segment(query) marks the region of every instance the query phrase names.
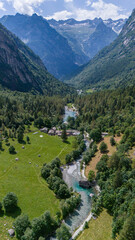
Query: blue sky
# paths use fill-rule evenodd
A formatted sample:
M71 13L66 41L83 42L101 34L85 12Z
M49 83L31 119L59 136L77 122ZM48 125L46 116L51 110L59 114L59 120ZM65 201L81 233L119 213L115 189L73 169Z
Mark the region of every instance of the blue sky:
M96 17L100 17L103 19L113 18L111 19L125 18L129 16L134 8L135 8L135 0L0 0L0 16L11 14L19 13L31 15L36 12L38 14L48 19L53 18L57 20L63 19L74 18L78 20L90 19L94 19Z

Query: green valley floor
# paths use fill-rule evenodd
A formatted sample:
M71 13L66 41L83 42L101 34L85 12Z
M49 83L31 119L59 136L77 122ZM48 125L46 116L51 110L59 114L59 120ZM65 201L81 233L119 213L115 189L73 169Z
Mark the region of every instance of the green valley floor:
M71 152L73 150L72 146L73 136L68 139L69 143L63 143L60 137L54 136L48 136L47 134L41 133L37 131L39 133L30 133L25 135L24 140L28 135L30 139L30 144L19 144L16 139L15 141L10 140L10 145L14 146L18 154L12 155L8 153L9 146L6 146L3 142L3 149L5 150L0 152L0 201L2 201L3 197L9 192L13 192L17 195L18 199L18 204L19 208L15 215L9 216L3 215L3 213L0 213L0 226L2 226L0 229L0 239L4 240L9 238L7 234L7 230L12 227L12 223L17 216L21 213L27 213L31 220L32 219L41 215L47 210L49 210L53 216L59 209L59 200L55 196L53 192L49 189L45 181L41 178L40 174L41 170L43 164L51 162L54 158L59 157L62 163L64 164L66 154ZM18 161L15 159L18 158Z

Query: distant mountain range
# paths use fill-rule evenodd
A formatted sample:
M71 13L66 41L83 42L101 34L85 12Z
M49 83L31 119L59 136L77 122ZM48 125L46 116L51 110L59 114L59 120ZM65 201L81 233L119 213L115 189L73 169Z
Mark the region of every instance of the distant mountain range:
M42 60L48 71L58 78L62 80L73 72L77 70L78 66L85 64L100 50L104 47L110 44L117 36L117 35L121 30L126 20L119 19L121 20L114 21L110 19L106 21L96 18L93 20L78 21L71 19L64 21L46 20L42 17L35 14L31 16L17 14L14 16L5 16L0 19L0 22L7 28L17 36L33 50Z
M49 20L48 21L51 27L55 28L57 32L58 32L68 40L68 42L72 49L75 53L76 59L76 64L81 65L87 63L89 60L95 56L95 54L104 47L108 45L115 39L122 29L123 25L124 25L126 20L124 19L120 19L115 21L111 19L106 20L104 21L100 18L96 18L93 20L76 21L75 19L70 19L63 21L64 20L57 21L53 19Z
M32 91L35 93L37 92L48 95L65 95L74 91L70 87L61 82L57 80L48 72L43 63L38 56L33 53L29 48L14 35L10 32L3 26L0 23L0 83L1 87L5 87L11 90L15 90L25 92Z
M107 47L102 50L86 65L78 70L77 74L75 75L67 82L77 87L82 88L94 88L99 89L106 88L106 89L110 88L114 88L127 86L135 84L135 10L133 10L133 13L127 21L117 39Z

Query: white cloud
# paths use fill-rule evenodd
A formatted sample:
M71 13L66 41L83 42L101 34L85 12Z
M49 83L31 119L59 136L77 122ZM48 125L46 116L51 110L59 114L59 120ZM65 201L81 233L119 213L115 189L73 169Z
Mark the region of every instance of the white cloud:
M4 8L4 3L0 1L0 10L5 11L7 10Z
M97 2L93 2L91 6L93 8L93 12L92 10L93 14L94 14L98 17L100 17L104 19L113 18L111 19L125 18L128 16L121 14L122 9L116 5L111 3L106 3L102 0L98 0Z
M115 20L121 18L126 18L129 16L127 15L122 14L122 9L116 5L111 3L106 3L102 0L97 0L92 3L92 1L89 0L85 3L89 4L91 3L90 7L89 9L83 8L78 8L73 5L72 6L70 10L71 13L72 11L72 17L76 19L77 20L93 19L97 17L98 18L100 17L105 20L109 18L111 18Z
M73 0L64 0L64 2L68 3L69 2L73 2Z
M86 6L90 6L92 4L92 0L87 0L86 2Z
M67 19L72 17L73 13L72 15L72 12L67 12L69 11L66 10L62 11L54 13L54 15L48 17L44 17L49 20L50 19L54 19L58 21L59 20L67 20Z
M40 6L43 2L47 1L51 1L49 0L7 0L7 1L12 3L13 6L16 11L22 14L26 14L31 15L34 13L34 7ZM50 0L53 1L57 1L55 0Z

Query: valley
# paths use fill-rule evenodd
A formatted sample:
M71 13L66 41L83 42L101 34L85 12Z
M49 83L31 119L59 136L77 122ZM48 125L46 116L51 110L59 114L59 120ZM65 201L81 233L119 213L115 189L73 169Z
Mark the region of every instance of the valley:
M120 14L112 18L93 17L89 19L73 18L71 13L66 10L45 17L35 11L43 2L39 1L38 4L28 3L28 8L24 8L14 15L3 15L0 19L0 160L0 240L69 240L73 239L82 240L135 240L135 235L135 8L129 18L125 15ZM94 3L88 1L84 3L89 9L104 6L114 7L113 3L108 4L101 1ZM64 1L64 6L70 6L70 12L76 1ZM45 1L45 4L56 5L57 1ZM63 20L59 20L59 14L64 14ZM123 10L115 7L115 11L119 12ZM84 9L86 16L90 11ZM30 10L31 14L26 14L26 10ZM94 15L100 13L93 10ZM66 18L66 15L72 18Z

